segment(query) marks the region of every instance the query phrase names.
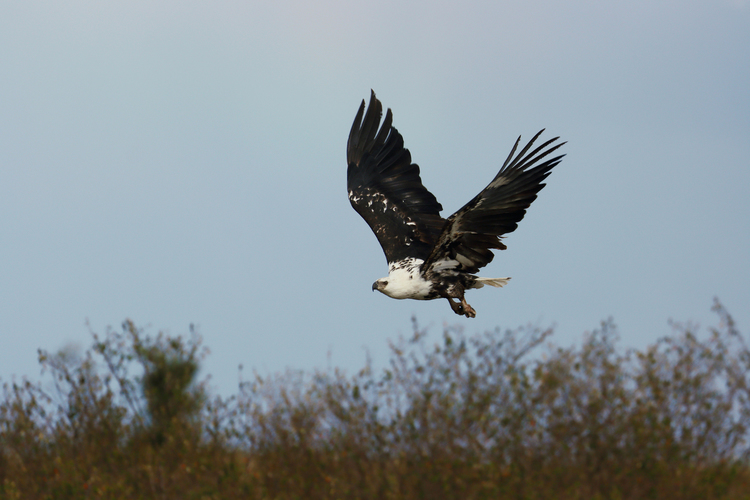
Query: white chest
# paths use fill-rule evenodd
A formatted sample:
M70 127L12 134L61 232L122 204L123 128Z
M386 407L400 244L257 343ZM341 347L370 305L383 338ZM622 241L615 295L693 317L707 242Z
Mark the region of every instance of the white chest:
M397 299L409 299L426 300L430 294L432 285L431 281L424 280L420 273L420 267L423 261L419 259L414 259L406 265L391 265L389 274L387 278L387 284L381 291L390 297Z

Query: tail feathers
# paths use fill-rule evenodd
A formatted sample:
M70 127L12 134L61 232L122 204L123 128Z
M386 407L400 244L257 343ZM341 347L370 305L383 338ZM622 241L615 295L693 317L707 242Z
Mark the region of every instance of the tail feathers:
M502 287L507 284L511 277L499 278L493 278L477 277L477 280L473 288L482 288L486 284L495 287Z

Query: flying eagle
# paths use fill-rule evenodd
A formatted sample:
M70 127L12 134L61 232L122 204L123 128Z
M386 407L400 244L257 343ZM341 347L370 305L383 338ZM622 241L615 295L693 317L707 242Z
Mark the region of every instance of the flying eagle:
M389 268L389 275L374 282L372 288L392 298L426 300L445 297L456 314L474 318L477 312L466 302L464 291L489 285L502 288L510 278L484 278L473 274L493 260L492 249L504 250L503 235L514 231L530 205L536 198L552 168L558 164L564 155L541 161L565 143L554 144L556 137L529 152L542 130L514 157L520 141L519 137L499 172L486 188L446 220L439 215L443 207L421 182L418 165L411 162L410 151L404 147L403 138L392 124L392 113L389 108L381 126L382 106L373 91L366 113L364 99L354 120L347 143L347 172L348 196L352 206L364 219L374 232L385 254Z

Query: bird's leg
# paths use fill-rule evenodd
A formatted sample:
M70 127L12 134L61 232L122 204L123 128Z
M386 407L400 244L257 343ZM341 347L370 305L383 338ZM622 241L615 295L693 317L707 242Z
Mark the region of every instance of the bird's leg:
M454 302L451 297L444 297L448 300L451 307L454 313L458 315L465 315L464 310L461 304L457 302Z
M468 318L472 318L476 317L476 312L466 301L464 297L461 297L461 302L460 306L463 310L464 311L464 315Z
M461 297L460 302L454 302L451 297L444 297L448 300L451 307L455 314L460 315L466 316L468 318L472 318L476 317L476 312L466 301L464 297Z

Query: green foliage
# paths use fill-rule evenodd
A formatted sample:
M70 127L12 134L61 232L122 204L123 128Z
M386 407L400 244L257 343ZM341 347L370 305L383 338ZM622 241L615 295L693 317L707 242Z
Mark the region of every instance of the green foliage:
M306 373L293 371L265 377L255 373L232 398L208 397L204 384L195 380L205 353L198 338L149 337L127 320L120 332L109 331L80 357L70 350L53 355L40 350L39 359L49 382L4 383L0 411L0 500L14 498L378 498L557 498L561 499L618 498L750 498L748 427L750 423L749 351L728 313L716 302L719 325L701 339L693 325L673 324L674 334L641 351L617 349L618 333L610 320L585 336L580 347L560 348L547 343L552 332L531 327L467 337L458 328L447 328L436 344L414 320L412 337L392 343L388 368L378 372L369 364L352 376L335 369Z

